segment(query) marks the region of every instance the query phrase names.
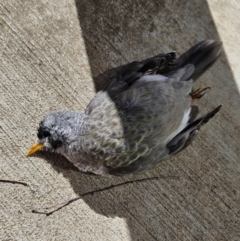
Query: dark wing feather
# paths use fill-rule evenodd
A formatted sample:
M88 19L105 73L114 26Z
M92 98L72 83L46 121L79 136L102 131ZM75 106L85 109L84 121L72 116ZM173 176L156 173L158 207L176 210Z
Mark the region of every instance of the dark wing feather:
M174 63L174 64L171 68L172 70L176 70L183 67L184 66L189 64L193 64L195 68L195 70L193 74L189 78L189 79L193 79L193 81L197 80L203 73L213 65L220 56L222 47L222 42L218 41L210 40L205 40L207 41L202 41L198 43L192 47L178 58Z
M139 79L145 75L158 74L162 74L166 72L168 72L169 66L173 60L175 60L176 56L175 52L170 52L172 53L164 54L160 54L151 58L138 62L136 61L129 64L122 68L121 73L120 73L118 78L114 79L109 85L106 90L111 98L115 98L114 97L127 89L134 83Z
M118 78L114 79L108 86L106 90L111 98L113 98L120 93L127 89L140 78L145 75L160 74L171 78L178 70L188 65L193 65L195 69L193 73L188 78L194 81L203 74L206 70L212 66L221 55L222 43L219 41L210 40L206 40L198 43L192 47L177 59L176 58L176 52L171 52L167 54L160 54L148 59L139 62L135 61L125 66L121 71Z
M167 148L169 149L169 155L173 155L181 151L187 147L193 140L200 128L205 124L220 110L221 106L222 105L220 105L212 111L203 116L196 120L192 122L185 128L167 144Z

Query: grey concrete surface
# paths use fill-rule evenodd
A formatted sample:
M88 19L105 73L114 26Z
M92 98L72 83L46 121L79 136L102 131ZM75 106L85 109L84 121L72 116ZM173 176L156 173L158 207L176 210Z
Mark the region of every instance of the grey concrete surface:
M0 178L26 181L29 187L7 183L0 183L0 240L151 240L240 240L240 122L240 98L237 84L240 78L239 63L240 22L239 17L239 1L210 0L174 1L75 0L35 0L31 1L13 0L0 0L0 7L0 168ZM179 54L196 42L208 38L223 39L225 52L217 64L196 83L197 87L211 86L213 88L198 103L202 114L222 103L223 108L216 118L207 124L195 141L188 149L177 156L160 164L156 168L141 176L114 177L108 178L82 174L63 158L52 154L41 154L29 158L25 157L27 149L35 141L38 122L51 110L62 109L83 110L94 95L96 89L101 89L110 80L103 77L115 75L114 69L106 74L106 70L120 66L134 60L140 60L162 52L176 50ZM169 176L174 175L180 179L164 179L128 185L85 197L49 216L31 213L33 208L50 206L85 192L130 180L160 175Z

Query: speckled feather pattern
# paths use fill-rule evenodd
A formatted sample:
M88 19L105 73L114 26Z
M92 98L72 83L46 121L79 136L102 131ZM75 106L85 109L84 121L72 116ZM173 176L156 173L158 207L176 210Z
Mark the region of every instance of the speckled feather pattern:
M174 59L175 55L171 53L157 56L142 62L134 62L117 78L112 81L105 91L99 91L87 107L84 113L65 111L54 112L47 116L42 123L42 127L48 129L53 140L58 139L63 143L56 151L64 156L81 170L103 175L111 174L120 175L132 173L140 173L151 168L157 163L186 147L189 138L194 136L202 125L206 123L217 111L211 113L206 117L197 120L196 124L192 124L191 131L188 125L191 108L191 93L194 79L204 72L220 56L220 43L209 40L200 43L193 47L178 59ZM44 142L46 147L52 146L45 137ZM215 50L213 54L203 51L206 49ZM172 65L167 64L174 60L176 64ZM202 57L207 65L201 62Z

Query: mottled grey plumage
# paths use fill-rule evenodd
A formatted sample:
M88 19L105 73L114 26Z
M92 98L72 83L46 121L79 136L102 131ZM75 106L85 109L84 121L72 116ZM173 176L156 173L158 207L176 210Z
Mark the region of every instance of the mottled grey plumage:
M80 113L69 111L59 111L49 114L40 124L38 132L39 143L43 143L46 149L54 150L64 156L82 171L105 175L109 174L120 175L135 173L140 173L149 169L161 161L183 150L192 140L200 128L204 124L219 111L220 106L204 116L194 121L191 117L191 105L192 99L191 94L193 82L217 60L221 53L221 42L210 40L199 42L176 60L175 53L162 54L141 62L133 62L123 69L119 77L113 80L104 91L99 91L87 107L84 113Z

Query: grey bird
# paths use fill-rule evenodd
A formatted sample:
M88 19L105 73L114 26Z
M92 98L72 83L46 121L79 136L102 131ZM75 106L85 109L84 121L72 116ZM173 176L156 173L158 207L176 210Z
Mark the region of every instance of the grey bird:
M197 119L195 119L199 108L192 106L193 100L202 96L205 89L193 91L193 83L221 56L222 46L221 41L208 40L197 43L177 59L174 52L159 55L140 62L134 62L124 67L118 77L112 80L105 90L98 92L83 113L64 110L53 112L48 115L40 122L37 135L39 140L28 150L28 156L41 149L52 151L62 154L80 170L84 172L90 172L101 175L115 175L138 174L148 170L160 162L184 150L192 141L202 126L206 123L220 110L221 105L210 112Z

